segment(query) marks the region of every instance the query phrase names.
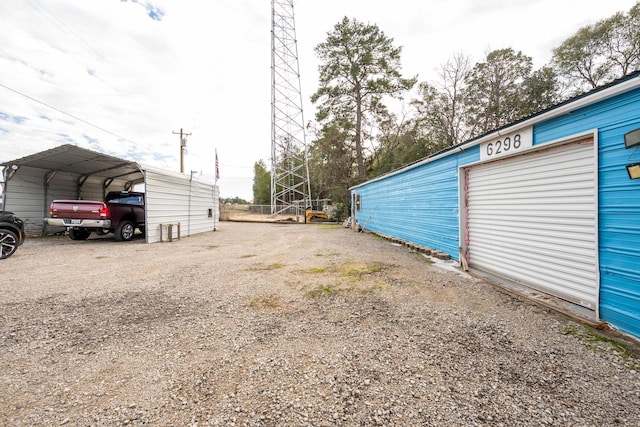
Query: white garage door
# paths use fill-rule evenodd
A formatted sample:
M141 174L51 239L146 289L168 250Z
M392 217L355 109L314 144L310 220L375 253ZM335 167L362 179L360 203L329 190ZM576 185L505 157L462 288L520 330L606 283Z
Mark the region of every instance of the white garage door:
M597 164L594 153L593 141L591 139L471 167L467 171L467 232L469 266L495 274L592 309L597 305L598 262L597 247Z

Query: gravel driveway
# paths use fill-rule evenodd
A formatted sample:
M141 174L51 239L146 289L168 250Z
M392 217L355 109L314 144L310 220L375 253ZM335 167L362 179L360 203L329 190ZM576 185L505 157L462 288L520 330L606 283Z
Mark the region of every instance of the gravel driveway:
M370 235L352 232L339 226L223 223L219 230L169 243L145 244L141 239L121 244L105 238L76 243L65 238L31 239L11 258L0 262L3 280L0 286L0 425L15 426L31 425L292 426L376 425L393 426L581 426L640 425L640 374L637 360L614 342L600 338L576 323L528 301L515 298L476 278L433 264L423 256Z

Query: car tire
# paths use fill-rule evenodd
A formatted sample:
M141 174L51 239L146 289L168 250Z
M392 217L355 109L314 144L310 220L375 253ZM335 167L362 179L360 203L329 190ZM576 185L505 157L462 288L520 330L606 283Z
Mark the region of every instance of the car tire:
M135 225L130 221L122 221L118 226L115 231L115 237L116 241L129 241L133 239L135 232Z
M17 249L19 243L17 235L13 231L4 229L0 229L0 259L4 259L9 257L14 254Z
M69 232L69 236L71 240L86 240L90 237L91 231L81 228L75 229L70 227Z

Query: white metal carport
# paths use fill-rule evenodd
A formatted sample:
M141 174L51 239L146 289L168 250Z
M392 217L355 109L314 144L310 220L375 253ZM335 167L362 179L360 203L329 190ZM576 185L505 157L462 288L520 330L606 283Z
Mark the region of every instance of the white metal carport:
M51 201L57 199L71 199L102 200L108 191L132 190L136 184L144 184L146 195L146 242L160 241L160 228L162 224L180 224L181 235L185 236L217 229L219 218L218 189L215 185L201 181L189 175L173 173L141 165L137 163L68 144L32 155L3 163L3 196L2 209L12 211L25 221L27 234L45 234L57 231L43 222L43 218L47 217Z

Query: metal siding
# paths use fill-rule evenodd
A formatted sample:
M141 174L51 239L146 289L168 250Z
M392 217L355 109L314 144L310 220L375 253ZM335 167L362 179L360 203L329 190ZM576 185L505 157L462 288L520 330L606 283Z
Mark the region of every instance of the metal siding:
M13 212L25 222L25 233L28 235L42 234L44 213L43 212L44 201L43 180L43 170L26 167L21 167L17 174L7 182L7 192L5 202L5 210Z
M595 163L593 142L566 145L472 167L468 170L469 260L471 266L517 281L592 309L597 305L597 276Z
M640 127L640 90L634 96L619 99L609 105L608 116L611 120L607 126L603 126L600 131L600 186L599 190L600 204L600 251L601 261L600 314L603 319L624 331L640 337L640 245L640 180L630 180L626 171L626 164L640 161L640 153L635 149L636 155L632 155L634 149L624 149L624 134Z
M477 147L462 153L457 153L400 173L365 184L354 190L362 198L362 209L356 212L356 218L361 225L372 231L445 252L453 258L458 260L459 232L458 165L479 159L479 152Z
M212 185L196 181L193 181L191 200L191 213L190 224L191 234L195 234L204 232L213 231L215 227L213 219L219 215L208 217L208 209L213 209L213 190Z
M635 89L619 96L579 110L571 114L547 121L536 126L537 140L542 141L556 139L558 135L575 133L589 129L598 128L599 148L599 209L598 213L599 225L600 298L600 318L617 328L636 337L640 337L640 237L640 180L630 180L625 169L626 164L640 162L640 152L635 149L624 149L624 134L640 127L640 89Z
M599 317L623 331L640 337L640 253L638 242L640 238L640 180L629 180L625 168L625 164L639 161L640 153L634 149L624 150L623 134L640 127L640 89L633 89L609 99L599 101L559 116L534 123L534 146L562 139L598 128L598 162L597 191L598 209L597 213L598 229L597 239L598 245L597 260L599 264ZM415 217L422 208L426 212L438 212L427 208L426 204L437 204L439 198L425 195L423 207L414 207L409 203L416 197L409 182L394 188L393 182L401 176L409 174L412 169L400 171L393 175L362 184L354 189L352 193L363 196L363 209L355 212L356 219L371 230L442 250L457 258L457 252L450 243L443 245L440 240L426 234L437 233L438 221L417 221ZM452 158L458 158L457 166L471 164L479 159L477 148L471 147L460 153L451 153L446 161L453 169ZM435 160L413 168L419 171L426 171L435 165ZM455 240L453 234L446 231L443 235ZM571 237L575 230L563 228L562 232L568 231ZM438 187L446 191L452 183ZM395 206L386 199L399 201ZM442 206L452 208L443 199Z
M217 200L214 200L214 186L191 179L187 176L169 174L164 172L146 169L145 174L146 207L147 223L147 242L158 242L160 238L160 224L180 224L181 237L208 231L213 231L219 218ZM214 216L209 219L208 214L208 208L214 209ZM174 230L174 238L178 232Z
M145 188L146 196L145 200L147 220L146 229L146 238L148 243L160 241L160 228L161 224L181 224L181 232L184 234L187 230L182 230L182 226L186 228L188 203L188 191L185 193L183 186L179 184L181 180L157 172L146 170L145 177Z
M77 176L70 173L62 172L57 172L49 182L46 188L46 202L41 207L42 212L41 214L42 218L48 217L49 213L48 209L52 201L61 199L72 200L77 199ZM65 231L67 227L61 227L46 225L44 223L40 230L44 234L51 234ZM88 197L84 199L90 200L92 198ZM40 185L44 185L44 181L42 181ZM42 205L42 197L40 197L40 201Z

